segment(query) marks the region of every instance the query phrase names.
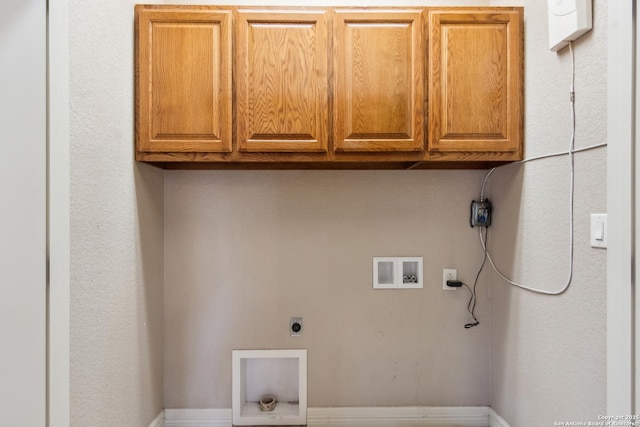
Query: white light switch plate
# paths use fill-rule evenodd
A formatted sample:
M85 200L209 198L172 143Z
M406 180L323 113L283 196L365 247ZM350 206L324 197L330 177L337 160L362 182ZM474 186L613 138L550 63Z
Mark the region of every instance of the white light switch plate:
M607 214L591 214L591 231L590 235L591 247L598 248L607 248L608 231L607 224Z

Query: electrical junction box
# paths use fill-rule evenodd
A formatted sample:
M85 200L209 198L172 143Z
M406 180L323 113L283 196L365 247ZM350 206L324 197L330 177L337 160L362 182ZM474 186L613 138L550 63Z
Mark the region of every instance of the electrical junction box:
M592 0L548 0L549 34L549 44L550 50L555 52L567 46L569 42L577 39L587 32L592 29Z
M492 207L490 201L486 198L483 202L472 201L471 204L470 223L471 227L489 227L491 224L491 217Z

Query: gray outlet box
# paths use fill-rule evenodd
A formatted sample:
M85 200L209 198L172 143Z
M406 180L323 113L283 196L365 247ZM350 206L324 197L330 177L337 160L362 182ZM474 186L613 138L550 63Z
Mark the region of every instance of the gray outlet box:
M471 227L483 227L488 228L491 224L491 220L492 206L488 199L482 202L472 201L471 206L470 223Z

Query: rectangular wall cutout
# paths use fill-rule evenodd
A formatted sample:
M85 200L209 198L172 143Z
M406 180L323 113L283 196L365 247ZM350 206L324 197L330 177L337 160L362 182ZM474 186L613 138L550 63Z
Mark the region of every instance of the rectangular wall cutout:
M307 352L303 349L294 350L232 350L232 413L234 426L279 425L306 425L307 399ZM272 411L262 412L258 403L264 395L273 395L276 399L275 407Z
M423 257L373 257L373 289L410 289L423 288Z

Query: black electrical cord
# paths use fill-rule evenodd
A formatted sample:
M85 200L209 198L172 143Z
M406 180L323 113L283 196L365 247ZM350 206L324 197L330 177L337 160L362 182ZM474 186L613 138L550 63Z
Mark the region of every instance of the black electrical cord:
M485 237L484 256L483 261L479 269L475 278L473 286L473 290L467 285L463 283L464 286L469 290L470 294L470 299L468 305L468 310L472 317L475 322L468 323L463 326L467 329L474 327L480 324L480 323L475 315L475 309L477 301L477 285L481 272L482 272L487 260L487 250L488 232L488 228L485 227Z
M470 312L474 320L474 322L465 324L464 328L468 329L475 326L479 325L479 322L476 317L472 309L471 308L472 302L475 301L475 297L474 293L470 287L467 284L463 283L463 286L467 288L467 289L470 293L470 298L468 308L469 314Z

